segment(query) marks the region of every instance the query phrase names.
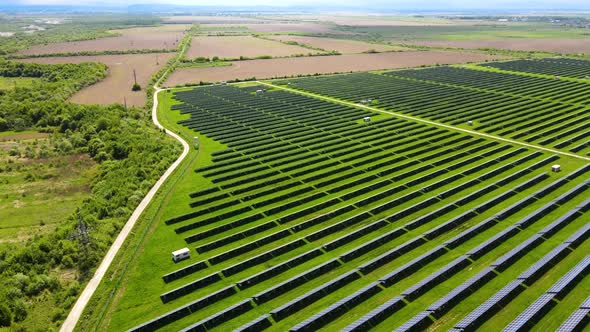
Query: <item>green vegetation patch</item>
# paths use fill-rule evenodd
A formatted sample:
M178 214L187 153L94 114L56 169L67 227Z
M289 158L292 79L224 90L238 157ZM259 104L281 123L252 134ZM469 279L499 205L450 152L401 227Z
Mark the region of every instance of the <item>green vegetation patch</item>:
M5 90L14 89L20 87L30 87L36 82L42 81L41 80L37 78L23 77L18 77L14 78L10 77L0 77L0 90Z
M339 26L338 29L355 35L343 35L331 34L330 37L335 38L350 38L364 40L430 40L469 40L492 39L531 38L583 38L587 37L587 30L582 28L564 27L556 25L538 23L532 24L519 23L503 24L492 24L472 25L444 25L422 26L381 26L373 27Z
M105 65L93 63L58 65L25 64L0 61L0 77L29 77L42 80L43 84L6 90L0 96L0 145L6 147L1 154L2 203L2 240L11 237L20 241L3 242L0 248L0 302L7 308L10 320L2 324L12 328L30 330L41 326L48 329L59 327L83 286L92 275L116 235L139 203L180 152L180 147L162 132L153 127L149 112L136 108L127 109L123 105L91 106L72 104L66 101L76 91L103 78L106 72Z
M91 181L96 175L96 163L86 155L81 154L58 156L52 156L51 147L47 139L33 139L16 141L6 140L0 141L0 190L3 194L0 198L0 244L11 243L23 243L33 236L53 231L55 226L72 214L85 198L89 197Z

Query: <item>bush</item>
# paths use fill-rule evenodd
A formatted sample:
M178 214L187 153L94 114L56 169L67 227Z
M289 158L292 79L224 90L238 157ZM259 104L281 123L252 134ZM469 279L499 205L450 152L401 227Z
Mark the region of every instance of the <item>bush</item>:
M11 324L12 320L12 316L11 312L4 304L0 304L0 327L9 327Z
M28 315L26 303L21 299L19 299L14 302L12 306L12 310L14 313L14 321L17 322L21 322L25 320Z
M134 83L132 87L132 91L141 91L141 87L138 83Z

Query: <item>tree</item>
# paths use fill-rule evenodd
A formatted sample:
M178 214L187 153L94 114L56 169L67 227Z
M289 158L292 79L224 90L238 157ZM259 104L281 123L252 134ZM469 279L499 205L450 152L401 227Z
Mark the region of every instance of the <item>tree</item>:
M0 327L7 327L11 325L12 319L11 311L4 304L0 304Z
M134 68L133 72L134 78L134 83L132 87L132 91L140 91L141 89L141 87L137 82L136 72Z

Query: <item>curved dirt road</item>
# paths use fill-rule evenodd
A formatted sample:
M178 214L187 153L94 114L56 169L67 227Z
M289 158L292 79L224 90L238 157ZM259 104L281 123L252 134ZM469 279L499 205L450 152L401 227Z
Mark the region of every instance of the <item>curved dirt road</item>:
M173 137L183 145L183 152L179 157L165 172L150 190L134 211L117 237L109 249L95 273L79 297L59 331L66 332L73 331L85 307L94 293L119 250L141 215L162 185L185 158L188 154L190 147L180 136L171 131L165 129L159 122L157 118L157 112L158 102L157 98L160 91L167 91L161 89L156 86L156 90L154 94L154 101L152 111L152 119L154 123L158 128L166 130L167 134Z

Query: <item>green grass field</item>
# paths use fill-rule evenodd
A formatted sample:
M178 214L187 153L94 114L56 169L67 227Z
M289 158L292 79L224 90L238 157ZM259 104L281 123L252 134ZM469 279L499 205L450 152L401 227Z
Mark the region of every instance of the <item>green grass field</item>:
M378 36L383 39L410 40L470 40L493 39L532 38L585 38L587 35L587 31L580 28L571 28L542 23L509 23L505 24L501 23L490 22L489 24L475 25L460 25L428 26L406 27L408 26L386 27L379 26L373 27L339 27L339 29L349 32L361 34L352 38L374 38Z
M0 138L0 190L0 244L23 242L35 235L53 230L57 224L65 220L89 194L91 181L96 175L96 163L85 155L75 155L43 158L27 157L25 151L33 151L47 139L37 139L1 140L4 138L35 135L35 132L3 132ZM20 151L23 155L15 156L15 151Z
M15 78L7 77L0 77L0 90L5 90L12 89L16 87L30 87L32 86L34 82L39 82L42 80L37 78L19 77Z

